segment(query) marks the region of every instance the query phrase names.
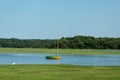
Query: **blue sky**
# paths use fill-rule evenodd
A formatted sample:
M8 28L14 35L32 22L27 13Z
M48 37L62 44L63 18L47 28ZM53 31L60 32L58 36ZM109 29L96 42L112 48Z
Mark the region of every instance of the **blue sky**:
M30 39L52 39L64 37L70 37L78 35L88 36L101 37L120 37L120 0L0 0L0 38L11 38Z

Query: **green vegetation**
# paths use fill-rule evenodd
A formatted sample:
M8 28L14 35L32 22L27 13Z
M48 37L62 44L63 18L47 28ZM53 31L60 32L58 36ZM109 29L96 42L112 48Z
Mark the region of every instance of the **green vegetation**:
M11 53L49 53L47 54L51 53L49 54L54 53L58 53L62 54L60 53L67 54L120 54L120 50L104 50L98 49L100 50L96 49L57 49L59 50L54 49L50 49L36 48L0 48L0 52Z
M76 36L74 37L70 37L64 38L64 37L60 39L52 39L54 40L48 39L44 40L38 39L18 39L14 38L8 39L0 38L0 47L9 48L45 48L54 49L58 47L62 49L120 49L120 38L109 38L105 37L101 38L96 38L89 36ZM55 45L59 44L58 45L58 46Z
M0 65L0 80L120 80L120 67L94 67L80 66L64 65Z

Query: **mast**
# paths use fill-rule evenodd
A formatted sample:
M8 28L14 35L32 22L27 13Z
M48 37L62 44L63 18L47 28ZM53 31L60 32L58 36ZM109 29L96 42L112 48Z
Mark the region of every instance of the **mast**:
M58 40L57 38L56 46L57 50L59 49Z

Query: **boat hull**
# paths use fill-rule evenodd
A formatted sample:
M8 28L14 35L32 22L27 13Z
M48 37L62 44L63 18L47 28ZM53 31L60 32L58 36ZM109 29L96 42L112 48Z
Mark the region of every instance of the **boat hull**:
M44 58L54 60L59 60L60 58L60 56L47 56Z

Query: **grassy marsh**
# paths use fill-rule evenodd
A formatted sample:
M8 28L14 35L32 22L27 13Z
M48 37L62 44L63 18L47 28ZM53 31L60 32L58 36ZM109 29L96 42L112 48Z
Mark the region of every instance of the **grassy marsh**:
M92 67L84 66L80 66L64 65L6 65L8 66L4 65L0 65L0 80L119 80L120 78L120 67L98 67L90 66Z
M65 54L120 54L120 50L105 50L103 49L104 50L100 49L96 50L98 49L57 49L59 50L53 49L46 49L42 48L44 49L40 48L0 48L0 52L11 53L49 53L47 54L51 53L49 54L54 53L58 53L62 54L60 53Z
M44 65L40 64L42 65L0 65L0 80L120 80L120 67L118 66L107 66L103 67L95 66L83 66L65 65ZM58 49L60 50L52 49L45 49L27 48L0 48L0 52L3 53L36 53L38 54L43 53L47 53L51 54L51 53L74 54L120 54L120 50L105 50L83 49Z

